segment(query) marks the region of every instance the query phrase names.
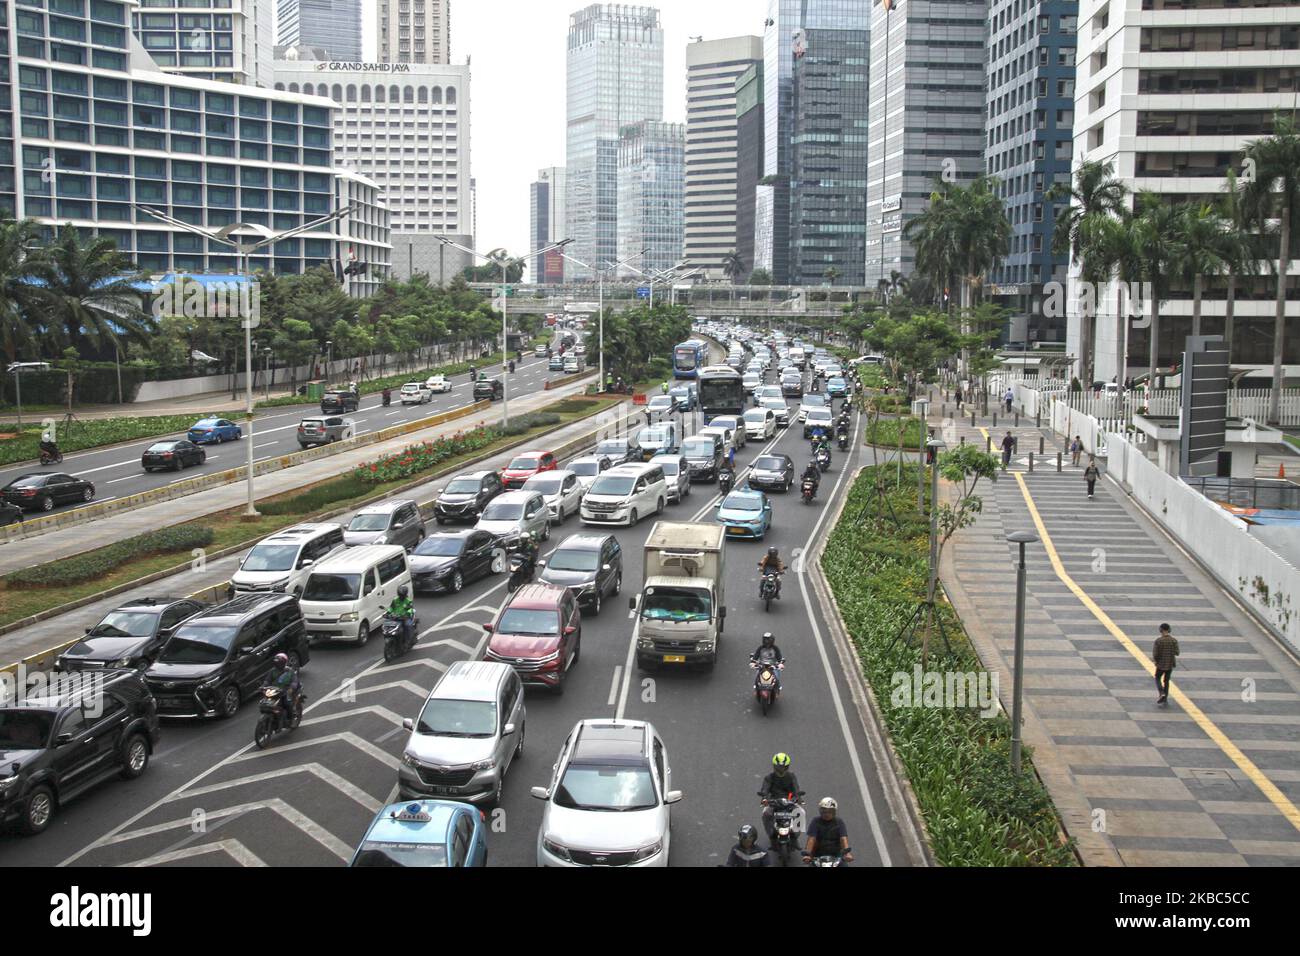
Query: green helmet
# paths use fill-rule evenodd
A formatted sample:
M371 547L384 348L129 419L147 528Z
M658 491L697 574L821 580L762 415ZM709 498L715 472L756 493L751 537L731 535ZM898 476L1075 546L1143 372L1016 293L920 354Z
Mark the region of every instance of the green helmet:
M792 762L790 756L783 752L773 756L772 763L774 768L789 768Z

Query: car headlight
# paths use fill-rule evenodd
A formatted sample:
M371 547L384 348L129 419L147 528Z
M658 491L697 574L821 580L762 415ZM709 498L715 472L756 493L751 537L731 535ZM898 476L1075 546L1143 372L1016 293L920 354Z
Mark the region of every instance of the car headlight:
M444 577L452 573L455 569L455 565L448 565L448 566L435 570L433 573L435 577Z
M698 642L696 646L697 651L704 652L712 652L715 646L712 641L706 641L702 642Z
M117 668L125 668L130 666L132 658L128 657L123 657L113 662L110 666Z
M419 761L412 753L404 751L401 758L403 764L409 767L418 769L419 765Z
M637 643L637 647L640 649L650 649L654 647L653 640L649 638L639 637Z
M633 858L633 862L643 861L652 858L662 851L662 842L656 842L637 851Z
M349 612L341 615L339 618L339 623L351 623L359 621L359 612Z
M567 862L572 862L571 857L567 848L547 838L543 838L543 846L546 851L559 858Z
M490 770L496 768L496 763L495 759L486 759L473 763L470 770L475 771Z
M18 783L20 778L17 774L4 778L0 778L0 794L6 793Z
M211 689L221 682L222 676L218 675L199 683L196 688L196 691Z

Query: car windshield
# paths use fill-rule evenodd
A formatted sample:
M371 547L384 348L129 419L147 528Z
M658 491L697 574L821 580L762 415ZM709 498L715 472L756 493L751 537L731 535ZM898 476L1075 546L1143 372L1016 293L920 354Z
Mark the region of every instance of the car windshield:
M536 456L520 456L511 461L508 468L513 469L524 470L537 469L540 459Z
M354 531L381 531L389 528L390 514L386 512L379 513L363 513L355 515L349 523L347 530Z
M823 395L815 393L808 393L803 397L802 404L810 408L817 407L821 407L826 405L826 400Z
M762 456L756 460L753 467L757 470L772 471L779 471L784 469L785 463L783 459L775 456Z
M712 441L695 441L689 440L682 444L682 453L688 457L711 457L715 454L716 446Z
M360 574L340 574L316 573L309 576L301 598L308 601L354 601L358 596L361 579Z
M445 867L447 863L446 845L420 843L367 841L361 846L353 867Z
M656 587L647 590L640 607L642 617L654 620L668 620L680 622L705 621L712 619L711 600L708 592L669 587Z
M596 476L599 472L599 466L598 462L592 461L577 461L570 463L569 468L577 475L581 477L589 477Z
M38 749L46 746L52 729L55 715L47 710L0 709L0 750L15 751Z
M626 453L627 449L626 442L620 439L602 441L598 446L598 451L604 454L622 455Z
M150 446L148 450L150 452L161 452L172 451L177 447L177 443L173 442L157 442Z
M659 465L667 476L671 477L677 475L679 470L679 464L678 460L674 458L664 459L655 458L651 462Z
M781 399L769 396L762 399L761 403L764 408L776 410L787 410L789 406Z
M593 495L625 496L631 492L635 484L636 478L629 476L618 476L606 475L597 479L589 490L588 494Z
M545 477L535 477L528 480L524 486L525 490L545 495L553 495L560 492L564 478L547 476Z
M237 628L227 626L183 625L165 645L158 659L159 664L197 664L204 665L220 663L226 659L237 634Z
M114 611L107 615L90 633L93 636L126 637L147 637L153 634L158 618L158 612L138 612Z
M760 511L762 506L760 500L750 495L740 494L731 494L723 501L721 506L723 509L739 511L754 512Z
M599 555L596 551L581 549L558 549L551 554L548 560L547 567L551 570L589 572L597 570L599 563Z
M458 737L491 737L495 733L497 721L495 703L491 701L475 701L432 698L428 700L421 712L415 729L418 734Z
M645 766L607 766L580 764L569 764L556 791L554 800L557 805L569 809L620 812L652 809L658 805L650 769Z
M762 423L766 421L767 413L766 409L752 409L744 413L744 421L749 422Z
M519 608L508 608L503 614L495 630L499 633L515 635L557 635L559 631L558 614L553 610L539 610Z
M661 442L667 440L670 433L669 429L661 427L654 426L643 429L638 436L638 441L642 443L652 441Z
M808 410L807 417L807 421L831 421L833 417L831 410L824 408L813 408Z
M243 564L241 570L250 571L284 571L293 568L300 546L296 544L259 544L250 551Z
M492 521L515 520L521 517L524 505L520 502L503 502L495 501L488 504L481 514L481 519Z
M465 538L461 536L435 536L427 538L418 544L413 553L419 556L456 556L460 554L463 548Z
M447 494L477 494L480 488L480 483L475 479L462 478L455 479L448 484L444 490Z

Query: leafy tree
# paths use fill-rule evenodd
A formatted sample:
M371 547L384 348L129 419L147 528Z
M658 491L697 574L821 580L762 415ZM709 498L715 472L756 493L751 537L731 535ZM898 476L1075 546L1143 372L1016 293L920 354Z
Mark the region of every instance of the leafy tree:
M774 282L772 275L767 269L760 268L754 270L751 274L748 283L750 285L772 285Z
M16 361L20 350L29 348L36 344L39 333L35 319L38 314L36 303L37 284L43 277L43 254L38 244L40 233L39 226L32 220L0 219L0 343L9 362Z
M723 268L730 281L734 285L739 284L740 280L744 274L745 264L743 259L735 249L723 259Z
M47 332L57 341L106 358L122 351L122 339L145 343L155 329L154 318L140 308L140 286L148 284L148 275L135 268L129 257L119 251L113 241L102 237L85 240L75 227L66 224L59 231L54 242L48 246L41 270L44 283L39 296L39 311L47 317Z

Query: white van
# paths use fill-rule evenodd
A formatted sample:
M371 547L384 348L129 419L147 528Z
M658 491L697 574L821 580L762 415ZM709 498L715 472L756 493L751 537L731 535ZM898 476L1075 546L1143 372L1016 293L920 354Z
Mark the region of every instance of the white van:
M743 420L748 436L751 440L764 441L774 435L776 430L776 421L774 412L769 408L760 407L748 409L743 416Z
M412 582L405 549L398 545L365 545L344 550L314 565L303 587L300 603L309 640L316 642L350 640L363 647L373 632L379 629L386 609L396 598L399 587L405 585L410 589Z
M625 524L631 528L645 515L662 513L668 496L666 478L662 467L653 463L620 465L605 472L597 478L582 500L581 519L584 523L601 524Z
M229 593L232 598L236 592L253 592L272 591L299 594L313 566L329 556L344 549L343 527L336 523L307 523L278 531L257 544L240 560L239 568L231 578Z

